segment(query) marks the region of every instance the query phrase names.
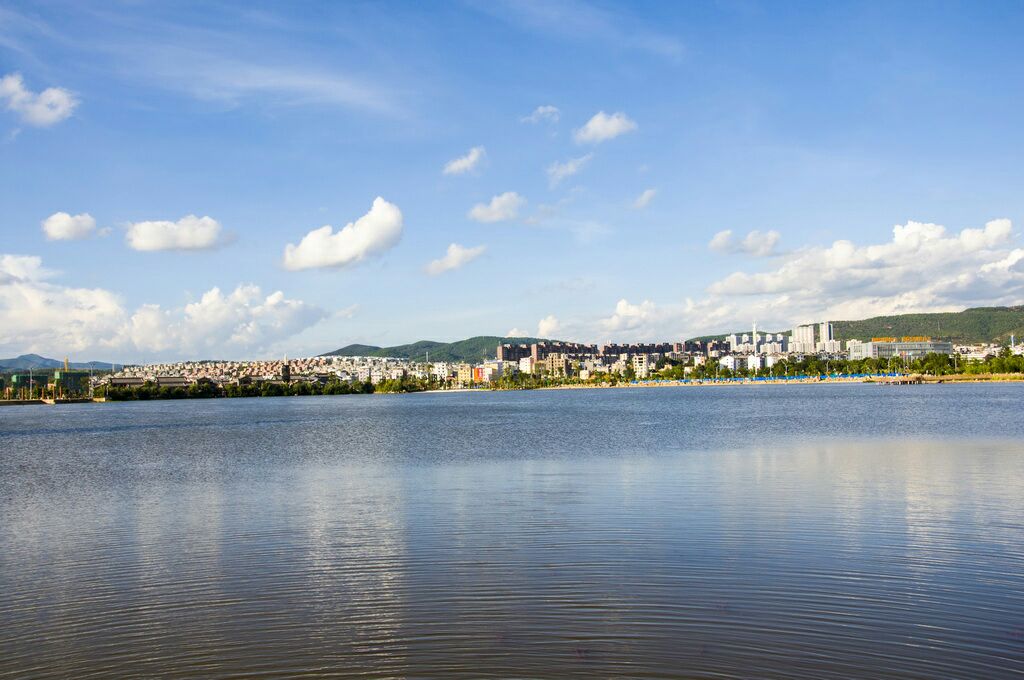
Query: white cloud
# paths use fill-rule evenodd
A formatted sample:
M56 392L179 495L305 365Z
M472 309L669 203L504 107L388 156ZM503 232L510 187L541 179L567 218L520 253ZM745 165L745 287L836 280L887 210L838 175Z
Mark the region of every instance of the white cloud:
M657 193L655 189L650 188L645 190L634 200L633 205L634 208L639 210L647 207L653 199Z
M84 239L91 235L95 228L95 220L87 213L79 214L73 216L65 212L58 212L51 215L41 222L41 226L48 240L73 240Z
M541 320L538 324L537 337L544 339L547 338L552 338L554 334L558 332L561 326L559 320L553 315L549 315Z
M67 90L55 87L48 88L39 93L34 93L26 88L22 76L16 72L0 78L0 101L5 100L8 109L18 114L24 123L38 127L48 127L66 119L70 116L79 103L76 97Z
M175 222L163 220L138 222L130 225L126 234L126 242L130 248L139 251L198 250L210 249L220 245L221 225L213 218L206 216L200 218L193 215L188 215Z
M215 287L204 293L199 300L186 305L183 309L164 311L157 305L144 305L131 316L128 326L128 333L132 346L146 352L185 351L188 356L199 356L257 348L266 348L277 341L293 336L327 316L322 310L298 300L287 299L280 290L265 296L259 287L250 284L239 286L227 295Z
M549 180L549 184L552 188L556 186L564 179L574 175L580 171L592 158L594 154L590 153L580 157L571 159L563 163L556 162L547 168L547 172Z
M601 111L596 114L581 128L574 132L574 138L577 143L581 144L585 143L594 144L609 140L637 129L637 124L624 113L620 112L609 115Z
M255 285L244 285L225 295L216 287L204 293L199 300L180 308L165 309L158 305L145 304L130 312L119 295L108 290L70 287L53 282L56 273L44 269L40 257L0 254L0 352L11 354L34 352L51 356L75 354L84 359L110 357L124 361L128 353L134 361L140 355L178 358L204 356L238 356L263 351L316 323L326 315L322 310L298 300L287 299L280 290L265 296Z
M288 244L285 249L283 263L285 268L293 271L314 268L344 268L358 263L369 257L381 254L395 246L401 238L403 227L403 217L399 207L378 196L366 214L335 233L330 224L306 233L298 245Z
M477 146L470 149L467 154L446 163L443 169L443 174L448 175L458 175L466 173L476 169L485 156L486 152L484 146Z
M775 249L781 237L778 231L761 232L757 230L750 231L743 239L735 239L732 230L725 230L716 233L707 246L713 251L725 254L745 254L757 257L765 257L777 254Z
M1024 299L1024 267L1014 260L1015 249L1009 248L1013 227L1008 219L990 220L983 229L966 229L951 235L941 225L915 222L893 226L893 239L886 243L858 246L842 239L828 247L808 246L782 258L780 265L769 271L755 273L735 272L707 288L713 297L733 299L737 305L765 311L756 318L818 318L855 319L888 314L954 310L975 305L1020 304Z
M959 290L974 289L993 268L986 269L985 265L996 264L1009 254L995 250L1009 240L1012 230L1010 220L1001 219L988 222L984 229L967 229L950 236L942 225L913 222L893 227L893 239L887 243L859 247L847 240L836 241L829 247L811 247L800 250L788 257L774 270L752 274L737 272L713 284L708 291L717 294L742 295L760 294L820 295L822 300L833 300L837 293L856 291L858 297L894 299L899 295L913 294L917 299L955 299L954 293ZM990 290L996 296L1003 291Z
M441 258L431 261L426 267L426 272L432 276L435 276L448 271L457 269L477 258L485 252L487 246L465 247L456 243L451 243L448 247L445 255Z
M526 203L526 199L515 192L510 191L493 197L489 203L478 203L468 212L468 217L473 220L484 223L491 223L512 220L518 216L519 209Z
M359 303L354 303L334 312L333 316L337 318L350 319L354 317L360 308Z
M41 258L34 256L4 254L0 256L0 285L19 281L36 282L53 277L55 272L43 268Z
M122 330L125 318L120 296L102 289L66 287L49 282L56 274L44 269L40 257L0 254L0 347L7 353L38 352L57 356L112 345Z
M638 305L629 303L624 297L617 302L614 313L609 317L601 321L602 328L611 333L618 333L629 330L635 330L648 324L655 316L657 309L653 302L645 300Z
M548 121L554 123L559 121L560 117L560 111L557 107L550 105L543 105L537 107L529 116L521 117L520 122L535 124L543 121Z
M730 331L747 327L755 318L761 328L782 330L809 320L861 319L879 315L960 310L971 306L1016 305L1024 303L1024 248L1015 246L1011 221L997 218L981 228L950 233L941 225L913 222L894 226L892 240L876 244L858 245L841 239L830 246L810 246L779 255L776 267L759 272L738 271L710 284L705 299L657 304L647 300L637 305L621 299L612 314L591 323L589 333L613 333L617 339L679 339L701 334Z
M511 328L505 335L506 338L524 337L528 337L528 333L517 328Z

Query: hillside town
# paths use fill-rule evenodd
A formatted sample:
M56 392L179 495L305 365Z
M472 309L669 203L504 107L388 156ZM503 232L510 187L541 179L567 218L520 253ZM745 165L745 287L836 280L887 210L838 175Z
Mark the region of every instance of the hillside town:
M356 391L417 391L425 389L532 386L557 382L608 383L659 380L716 380L798 375L802 372L839 373L856 365L863 373L905 371L930 356L940 356L954 368L984 362L1006 351L1019 357L1024 350L1012 337L1009 347L993 344L955 345L948 341L922 336L886 337L841 341L835 338L832 323L799 325L787 333L759 332L755 324L749 333L676 342L597 345L554 341L497 344L492 356L476 361L434 361L395 357L327 355L277 360L228 361L204 360L124 366L102 373L71 369L67 365L47 376L27 372L8 375L0 387L6 400L35 394L54 399L145 389L199 393L206 389L234 396L337 393Z
M600 345L560 342L497 345L493 357L476 362L420 361L404 358L345 356L324 356L290 359L250 361L202 361L126 366L101 380L114 386L131 386L150 382L167 385L206 381L218 384L242 384L275 381L299 381L325 383L331 380L377 384L405 379L431 381L440 387L461 388L490 384L514 374L589 380L601 374L645 381L666 365L681 366L685 375L696 372L701 367L715 367L719 375L752 374L786 361L799 361L811 355L825 361L875 359L895 365L931 354L952 355L963 361L982 360L997 354L1002 347L994 344L954 346L951 342L925 337L878 337L867 340L836 340L831 322L817 324L796 326L790 333L761 333L754 324L750 333L734 334L718 339L626 344L610 343Z

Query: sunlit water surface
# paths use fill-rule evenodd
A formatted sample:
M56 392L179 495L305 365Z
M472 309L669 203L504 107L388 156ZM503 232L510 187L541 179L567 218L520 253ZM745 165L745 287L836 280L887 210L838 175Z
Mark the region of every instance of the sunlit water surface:
M1 408L0 413L0 678L217 677L359 675L371 677L519 677L1010 678L1024 672L1024 385L887 387L837 385L348 396Z

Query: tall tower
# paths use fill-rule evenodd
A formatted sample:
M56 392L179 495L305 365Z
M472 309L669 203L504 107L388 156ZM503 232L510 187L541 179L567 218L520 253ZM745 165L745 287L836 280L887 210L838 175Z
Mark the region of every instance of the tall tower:
M753 354L758 354L758 342L757 325L755 320L752 325L752 334Z

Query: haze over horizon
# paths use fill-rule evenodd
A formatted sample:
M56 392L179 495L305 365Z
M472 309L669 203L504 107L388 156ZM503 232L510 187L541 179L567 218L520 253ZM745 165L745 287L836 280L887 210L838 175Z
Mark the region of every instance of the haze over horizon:
M1024 303L1022 89L1020 3L802 6L749 2L630 7L583 1L309 6L300 17L275 4L160 5L0 2L0 357L26 354L117 362L319 354L353 343L381 345L506 334L595 342L680 339L750 327L786 329L797 323Z

